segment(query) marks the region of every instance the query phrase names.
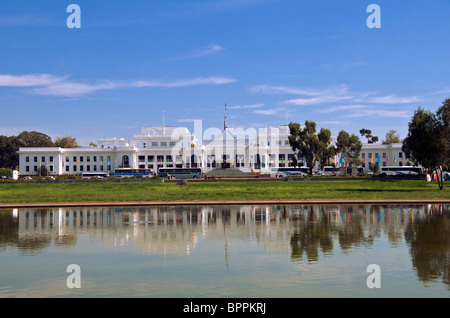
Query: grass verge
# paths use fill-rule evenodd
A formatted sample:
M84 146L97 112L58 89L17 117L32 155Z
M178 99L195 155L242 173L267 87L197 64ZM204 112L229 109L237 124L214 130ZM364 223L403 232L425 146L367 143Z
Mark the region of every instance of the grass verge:
M102 182L82 183L9 184L0 186L0 203L34 203L57 202L103 202L140 201L239 200L275 200L342 199L450 199L450 186L446 184L443 190L439 190L437 184L419 180L385 181L360 180L344 181L339 181L285 181L213 182L193 182L186 185L178 185L174 183L157 183L145 182L111 183Z

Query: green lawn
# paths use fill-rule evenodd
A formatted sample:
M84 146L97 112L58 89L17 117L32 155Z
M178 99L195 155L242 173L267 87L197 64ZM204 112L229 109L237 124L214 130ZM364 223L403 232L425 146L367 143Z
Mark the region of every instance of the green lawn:
M450 185L446 183L443 190L439 190L437 184L424 181L368 181L364 180L350 181L339 181L263 181L241 182L192 182L185 185L178 185L174 183L135 182L125 183L89 182L82 183L8 184L0 184L0 203L71 202L116 201L165 201L188 200L213 200L304 199L433 199L450 198Z

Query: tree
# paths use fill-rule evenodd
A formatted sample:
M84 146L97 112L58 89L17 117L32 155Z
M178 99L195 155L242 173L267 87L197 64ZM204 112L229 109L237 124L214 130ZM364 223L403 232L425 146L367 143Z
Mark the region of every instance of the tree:
M436 115L437 119L443 130L443 136L442 140L444 145L443 144L444 149L447 149L447 153L446 158L444 158L443 166L448 170L450 169L450 99L446 99L443 103L441 107L437 110Z
M304 158L308 167L313 168L319 159L322 167L328 158L334 155L334 148L330 146L331 140L331 131L322 127L320 131L317 135L316 128L316 123L312 121L305 121L305 127L301 128L300 124L291 122L289 125L290 131L289 141L293 151L297 153L297 156L300 156Z
M303 129L301 128L300 124L291 122L289 125L290 131L290 135L288 138L291 146L294 152L296 152L298 157L303 157L306 162L306 165L311 168L314 166L318 158L319 142L316 132L316 123L312 121L307 120Z
M54 146L54 145L51 139L48 135L39 132L33 131L29 132L27 131L23 131L17 136L12 136L8 137L4 136L0 136L0 167L15 169L19 166L19 156L17 152L20 147L50 147Z
M369 144L374 143L376 143L378 141L378 137L376 136L372 136L372 134L371 130L362 128L364 129L359 130L361 131L359 131L361 135L366 137Z
M354 135L355 134L350 135L345 131L343 130L338 133L336 144L336 152L341 153L342 158L346 158L350 159L350 164L356 164L360 162L359 157L360 152L362 148L362 144L358 136Z
M384 140L382 140L382 144L388 144L397 143L401 143L400 135L399 134L396 130L392 129L386 134L386 139Z
M443 183L442 166L449 163L449 143L446 137L448 133L448 122L443 122L448 114L448 102L435 114L428 110L425 110L420 107L416 110L408 126L408 136L403 140L402 151L411 156L426 169L431 173L436 173L438 176L438 183L439 189L443 190Z
M59 136L55 138L54 144L56 147L67 148L75 148L79 147L78 143L76 139L76 138L68 136L60 137Z
M322 127L318 135L319 143L319 151L318 149L319 158L321 165L321 170L326 163L327 163L328 159L329 158L335 155L335 148L332 146L330 146L331 140L331 132L330 130Z
M27 131L22 131L17 137L19 141L21 147L53 147L54 145L51 138L47 135L46 134L34 131L29 132Z
M19 164L19 156L17 152L19 150L20 144L18 138L15 136L6 137L8 136L0 136L0 168L6 168L15 169Z

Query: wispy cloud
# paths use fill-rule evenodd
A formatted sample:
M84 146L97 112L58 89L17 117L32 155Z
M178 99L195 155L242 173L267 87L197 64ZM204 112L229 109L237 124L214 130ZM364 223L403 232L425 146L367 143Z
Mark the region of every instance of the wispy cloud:
M368 107L367 105L342 105L338 106L335 106L323 109L317 110L321 113L327 113L343 111L349 110L353 110L364 109Z
M62 77L46 74L14 75L0 74L0 87L28 87L32 88L31 92L40 95L68 97L77 97L87 95L102 90L108 90L128 88L144 88L148 87L171 88L204 85L222 85L236 82L234 78L217 76L207 77L199 77L195 78L169 81L164 81L156 80L152 81L146 80L124 81L103 81L96 83L86 83L69 81L67 76Z
M354 112L351 113L344 116L344 117L348 118L363 117L384 117L403 118L407 118L411 117L411 113L410 113L406 111L401 111L381 110L379 109L375 110L371 109L373 110L365 110Z
M260 108L264 106L264 104L259 103L257 104L241 105L236 105L230 106L227 108L234 109L251 109Z
M194 50L192 51L177 57L169 58L169 60L182 60L196 58L204 57L214 55L224 50L224 48L218 44L212 44Z
M0 86L19 87L47 86L63 81L67 78L65 77L59 77L48 74L36 74L18 75L0 74Z
M284 117L286 113L287 109L286 108L278 107L279 108L263 109L254 110L253 113L261 115L273 116L277 116Z
M419 97L413 96L403 97L394 95L378 96L372 92L352 92L346 84L342 84L340 85L321 89L301 88L296 88L284 86L279 86L261 85L251 88L252 93L269 94L298 95L301 97L286 100L282 103L303 106L309 105L330 104L343 101L351 103L388 104L401 104L414 103L420 101Z

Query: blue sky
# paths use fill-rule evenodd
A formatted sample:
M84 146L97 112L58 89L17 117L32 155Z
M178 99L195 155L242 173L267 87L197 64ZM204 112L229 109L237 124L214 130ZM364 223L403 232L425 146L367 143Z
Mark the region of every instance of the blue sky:
M450 23L448 19L450 1L350 0L319 1L305 0L166 0L104 1L19 0L0 2L0 135L15 135L24 130L38 130L53 137L68 135L76 137L82 145L106 137L130 138L143 127L163 125L163 114L166 125L185 126L193 131L193 119L203 120L203 129L223 126L224 103L228 104L228 123L230 127L256 128L293 122L315 121L318 128L329 128L335 136L341 129L357 135L362 127L370 130L382 140L389 129L396 129L402 138L406 136L408 123L418 106L435 111L450 94ZM381 29L369 29L366 24L368 4L379 4L381 11ZM67 6L74 3L81 7L81 29L67 28Z

